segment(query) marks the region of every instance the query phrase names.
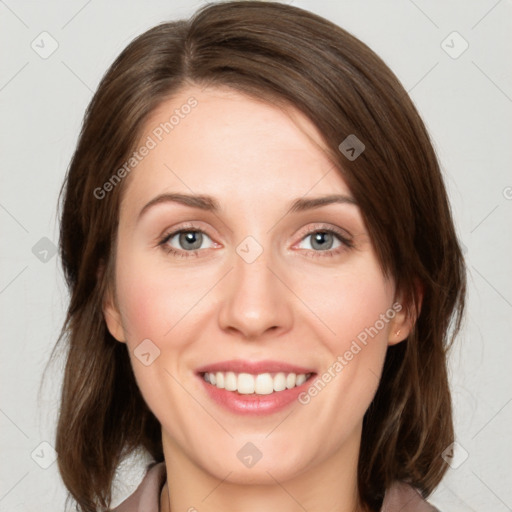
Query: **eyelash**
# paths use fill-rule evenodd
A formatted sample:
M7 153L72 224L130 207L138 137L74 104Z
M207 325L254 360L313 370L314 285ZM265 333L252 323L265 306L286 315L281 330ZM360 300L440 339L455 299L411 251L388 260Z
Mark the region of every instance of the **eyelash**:
M310 252L312 257L331 257L335 256L341 252L354 247L353 241L344 236L341 231L332 228L318 227L308 232L301 238L300 242L307 237L319 233L333 234L343 245L335 249L331 249L322 251L306 250ZM174 256L186 258L189 257L198 257L202 249L197 249L190 251L177 250L166 243L176 235L182 233L195 232L199 232L207 236L209 236L206 232L192 225L190 225L166 234L159 240L158 244L167 254L171 254Z

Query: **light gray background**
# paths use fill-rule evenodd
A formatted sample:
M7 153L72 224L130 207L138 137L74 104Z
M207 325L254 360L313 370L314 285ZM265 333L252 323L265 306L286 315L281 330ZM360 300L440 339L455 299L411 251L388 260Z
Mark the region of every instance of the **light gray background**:
M431 134L444 172L458 231L465 246L469 272L468 310L464 330L457 340L451 359L451 379L455 406L458 447L449 472L430 500L443 511L512 511L512 487L510 483L512 393L510 332L512 327L511 228L512 190L512 69L510 62L512 23L512 2L504 0L454 1L399 0L391 1L296 1L292 3L327 17L360 38L383 58L407 88ZM2 341L0 362L2 381L0 403L1 454L0 477L0 511L54 511L63 509L65 492L51 454L53 441L60 383L57 366L39 396L40 378L63 321L67 295L56 256L44 251L58 241L57 197L78 136L84 111L103 73L129 41L160 21L189 16L203 1L121 1L81 0L48 2L0 0L0 43L2 63L0 74L0 138L2 146L0 204L1 239L0 296ZM141 463L121 476L118 501L139 482ZM50 49L50 38L39 35L45 30L58 42L58 49L45 60L31 48L31 43ZM451 32L457 31L470 47L455 59L465 43Z

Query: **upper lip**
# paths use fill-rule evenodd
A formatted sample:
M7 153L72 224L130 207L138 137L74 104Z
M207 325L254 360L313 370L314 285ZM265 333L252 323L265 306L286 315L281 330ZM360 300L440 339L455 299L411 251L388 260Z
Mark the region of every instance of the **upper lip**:
M315 373L312 369L279 361L271 360L256 361L240 360L228 360L209 364L197 369L197 373L227 372L257 374L268 373L276 373L280 372L287 373L304 374Z

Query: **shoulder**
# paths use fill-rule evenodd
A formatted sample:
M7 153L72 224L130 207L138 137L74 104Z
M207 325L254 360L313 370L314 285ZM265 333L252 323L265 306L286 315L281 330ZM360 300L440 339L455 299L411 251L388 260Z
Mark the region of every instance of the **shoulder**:
M386 492L380 512L440 512L438 509L424 500L419 491L407 483L396 481Z
M159 499L161 490L166 478L166 469L164 461L159 463L153 463L149 465L146 473L142 481L134 492L120 504L116 508L111 510L111 512L159 512Z

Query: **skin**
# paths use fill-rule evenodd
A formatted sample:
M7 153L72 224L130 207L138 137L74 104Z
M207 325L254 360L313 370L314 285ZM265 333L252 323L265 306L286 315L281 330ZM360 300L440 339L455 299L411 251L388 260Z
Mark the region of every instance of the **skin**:
M200 365L229 359L280 360L314 369L319 375L326 371L363 331L400 300L393 280L384 278L357 204L332 204L301 212L288 213L290 203L297 198L340 194L351 196L347 185L322 151L322 138L310 121L292 107L281 109L226 88L201 88L190 86L158 107L147 123L141 141L192 95L199 103L130 173L121 203L114 288L104 300L104 313L110 333L119 341L127 344L135 376L146 402L161 423L167 478L161 497L161 510L236 511L364 511L357 494L357 466L363 417L377 389L387 347L406 338L412 326L404 307L306 406L296 402L281 412L259 417L243 417L225 410L209 399L194 372ZM221 208L217 214L171 201L151 207L138 219L141 208L161 193L205 194L216 198ZM181 254L168 253L159 242L165 235L191 226L206 234L196 256L192 255L188 243L176 236L166 243ZM250 264L236 253L237 246L250 234L264 251ZM146 367L134 355L135 348L147 338L161 351L153 363ZM334 236L327 239L327 250L313 246L315 232L337 228L354 243L350 248ZM236 453L249 441L262 452L262 458L250 469L240 462Z

